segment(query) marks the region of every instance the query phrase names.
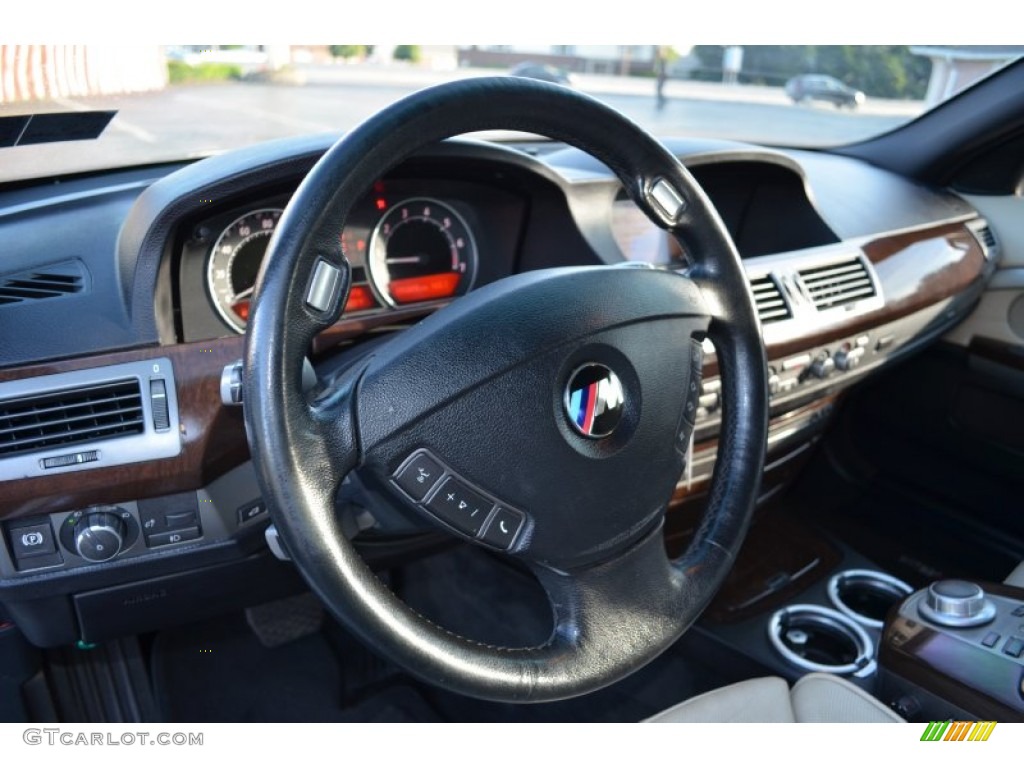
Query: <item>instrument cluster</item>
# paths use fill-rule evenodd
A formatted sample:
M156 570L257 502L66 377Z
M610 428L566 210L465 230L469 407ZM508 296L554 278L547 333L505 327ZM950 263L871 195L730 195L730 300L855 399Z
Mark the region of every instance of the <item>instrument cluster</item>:
M407 181L378 181L370 192L356 206L341 231L341 246L352 267L353 283L344 311L349 314L446 301L470 291L476 281L478 268L476 217L462 200L429 195L429 187ZM233 210L204 222L203 248L193 242L189 250L203 252L205 292L219 319L236 332L245 332L257 277L288 198L277 198L255 205Z

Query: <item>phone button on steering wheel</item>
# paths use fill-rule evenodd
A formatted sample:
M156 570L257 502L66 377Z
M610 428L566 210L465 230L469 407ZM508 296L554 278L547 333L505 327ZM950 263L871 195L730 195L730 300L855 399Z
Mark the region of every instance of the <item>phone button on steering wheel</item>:
M505 507L498 507L489 522L481 537L483 542L503 550L509 549L513 543L525 519L522 513Z

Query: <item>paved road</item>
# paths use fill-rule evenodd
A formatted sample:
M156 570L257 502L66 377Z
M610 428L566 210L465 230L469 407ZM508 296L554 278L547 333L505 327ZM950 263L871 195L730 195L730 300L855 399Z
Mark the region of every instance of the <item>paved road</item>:
M243 82L190 86L173 86L162 92L0 107L0 114L37 109L117 109L118 115L101 138L93 142L78 142L4 150L0 179L36 176L67 168L96 168L199 156L244 144L299 133L340 132L348 129L404 95L446 77L479 75L473 71L442 74L412 70L380 70L337 67L307 67L294 75L304 85ZM779 89L670 81L666 87L667 104L656 109L652 79L580 76L576 87L602 99L658 135L707 136L781 144L820 146L850 142L893 127L913 115L918 103L871 101L856 113L827 106L793 106Z

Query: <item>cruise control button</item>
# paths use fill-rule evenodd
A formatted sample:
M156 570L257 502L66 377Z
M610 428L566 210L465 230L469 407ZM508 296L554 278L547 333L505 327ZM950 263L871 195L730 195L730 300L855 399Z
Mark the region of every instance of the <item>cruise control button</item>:
M482 538L484 542L501 549L506 550L510 548L523 525L525 518L523 514L515 510L499 507L495 513L483 534Z
M11 541L14 557L19 560L40 555L51 554L56 552L55 542L49 521L41 523L9 529L8 533Z
M416 501L421 501L444 473L441 465L425 453L421 452L408 461L394 477L394 482L406 493Z
M493 506L491 502L468 488L453 477L448 477L426 505L429 510L439 518L458 530L474 537L482 526Z

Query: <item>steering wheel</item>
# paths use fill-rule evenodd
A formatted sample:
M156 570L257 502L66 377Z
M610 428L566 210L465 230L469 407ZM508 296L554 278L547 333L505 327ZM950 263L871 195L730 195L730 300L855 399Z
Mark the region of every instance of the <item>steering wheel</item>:
M745 535L763 468L767 425L766 359L761 331L739 256L710 201L676 157L637 125L602 103L568 88L519 78L467 79L414 93L373 117L334 145L304 179L281 218L261 271L245 345L244 408L251 453L271 515L298 569L332 613L356 635L420 679L466 695L501 701L550 701L587 693L621 679L664 651L692 624L721 584ZM314 335L338 319L350 286L350 271L339 236L353 206L379 177L418 149L452 136L489 129L514 129L549 136L588 151L613 170L636 205L679 240L692 262L686 272L621 266L548 269L516 275L475 290L387 341L307 394L302 385L303 361ZM457 636L414 612L377 579L345 536L334 505L340 486L350 473L409 512L465 539L518 559L534 572L549 597L555 628L544 645L526 648L495 647ZM666 555L661 531L667 503L683 471L696 408L705 333L715 344L722 380L723 416L716 464L702 524L688 549L675 561Z

